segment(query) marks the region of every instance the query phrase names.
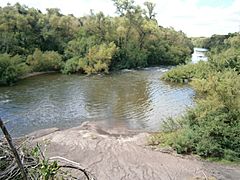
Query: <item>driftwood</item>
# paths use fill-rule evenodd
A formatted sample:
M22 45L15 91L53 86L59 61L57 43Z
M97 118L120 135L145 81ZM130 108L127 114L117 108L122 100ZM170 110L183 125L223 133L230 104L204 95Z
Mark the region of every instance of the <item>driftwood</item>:
M39 178L38 174L36 174L32 173L32 170L36 170L40 165L39 158L42 159L46 160L44 154L41 150L41 148L38 144L37 147L40 151L40 157L38 158L34 157L29 153L24 152L21 147L22 147L22 140L19 146L19 148L16 148L16 143L14 146L14 144L11 137L6 128L3 122L0 117L0 126L7 141L1 141L0 139L0 161L2 162L6 162L6 169L5 167L3 171L0 171L0 180L2 179L7 180L14 179L18 179L20 178L24 180L35 179L39 179ZM96 180L96 178L88 171L84 168L78 163L70 160L63 157L58 156L56 157L52 157L48 158L49 162L54 161L58 162L59 173L55 176L59 177L58 176L64 177L64 175L66 179L79 179L78 177L74 177L72 174L68 175L63 171L66 169L71 169L79 171L84 175L87 180ZM27 140L24 141L27 142Z

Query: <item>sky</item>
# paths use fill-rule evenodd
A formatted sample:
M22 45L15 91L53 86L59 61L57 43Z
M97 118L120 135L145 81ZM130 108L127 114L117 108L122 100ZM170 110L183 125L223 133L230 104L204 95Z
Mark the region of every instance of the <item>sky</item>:
M157 18L159 25L166 27L172 27L177 30L181 30L185 33L190 37L205 36L210 36L214 34L227 34L230 32L235 32L240 31L240 0L147 0L156 3L155 11L157 14ZM96 12L102 11L107 15L114 15L116 10L111 0L0 0L0 6L4 7L8 3L12 4L12 5L18 2L21 4L27 5L29 7L34 7L44 12L46 8L59 8L63 14L73 14L78 17L89 14L91 8ZM135 0L136 4L143 5L145 0Z

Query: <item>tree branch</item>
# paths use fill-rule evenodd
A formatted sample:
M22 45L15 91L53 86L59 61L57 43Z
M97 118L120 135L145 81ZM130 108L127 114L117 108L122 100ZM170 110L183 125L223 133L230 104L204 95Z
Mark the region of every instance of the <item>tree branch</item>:
M18 166L21 172L23 180L27 180L27 175L25 171L24 167L22 163L18 153L16 149L13 144L12 139L5 126L1 118L0 119L0 128L1 128L4 135L11 149L11 151L12 151Z

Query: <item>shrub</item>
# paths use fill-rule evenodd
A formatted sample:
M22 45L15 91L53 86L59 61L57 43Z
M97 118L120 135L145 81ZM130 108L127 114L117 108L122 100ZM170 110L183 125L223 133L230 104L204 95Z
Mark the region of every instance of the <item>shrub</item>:
M11 84L17 81L18 77L30 71L27 66L23 61L23 58L22 58L18 55L12 57L8 54L0 54L0 83L5 84Z
M117 49L116 45L112 42L108 44L102 43L104 44L94 46L91 48L90 48L88 53L85 58L80 61L80 66L84 66L83 67L84 72L88 74L92 74L101 72L108 73L110 64L113 56L116 53Z
M202 62L202 61L196 64L192 64L182 65L176 67L164 74L164 75L162 78L162 79L170 82L179 83L185 83L190 81L194 78L201 78L199 79L206 78L206 76L213 70L208 62Z
M240 82L240 76L233 70L226 70L228 71L211 73L206 79L195 79L191 83L199 97L197 100L197 105L195 109L189 110L182 120L184 124L181 131L178 130L179 134L168 143L179 153L186 153L191 151L201 156L205 157L224 158L228 160L236 160L240 158Z
M175 135L174 137L170 139L168 143L174 148L172 149L175 149L179 154L182 153L186 154L192 152L193 150L193 140L191 132L192 134L192 132L188 130L188 131L184 129L183 130L179 130L176 137Z
M222 52L218 54L214 54L210 55L210 56L209 60L212 65L217 71L221 71L225 69L232 69L240 73L240 52L239 50L234 48L230 48L225 51L222 51Z
M54 51L49 51L43 52L38 49L37 48L33 54L34 55L29 55L27 58L27 62L33 69L33 71L41 72L42 71L57 71L61 69L63 65L63 63L61 55Z
M66 62L62 71L64 74L71 74L79 71L79 62L80 58L79 57L75 57L73 58L72 58L66 61Z

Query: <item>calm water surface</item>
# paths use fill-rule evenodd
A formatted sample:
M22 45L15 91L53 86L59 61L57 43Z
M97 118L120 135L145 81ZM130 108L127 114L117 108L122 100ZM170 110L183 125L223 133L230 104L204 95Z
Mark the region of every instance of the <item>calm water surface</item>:
M14 136L24 135L33 131L45 128L56 127L62 128L73 127L78 125L85 121L100 121L109 127L116 126L123 126L134 129L158 130L163 119L180 115L189 107L193 105L193 99L194 91L187 86L179 87L169 85L160 80L161 75L169 68L148 68L143 70L131 71L127 70L105 76L99 75L87 77L86 76L53 74L38 76L23 80L13 87L0 87L0 115L3 119L8 120L7 127Z

